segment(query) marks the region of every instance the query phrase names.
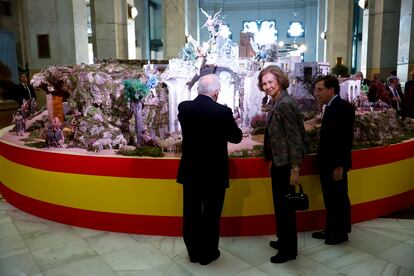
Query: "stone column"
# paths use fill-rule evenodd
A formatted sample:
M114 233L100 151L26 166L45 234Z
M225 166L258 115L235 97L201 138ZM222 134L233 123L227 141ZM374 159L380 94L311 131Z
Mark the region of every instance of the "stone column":
M327 29L327 0L318 0L317 13L317 28L316 49L316 57L317 61L323 62L326 61L326 37L324 40L321 36L321 33L325 32Z
M137 43L136 44L136 53L137 59L144 60L150 59L150 37L149 14L149 5L148 1L135 0L135 6L138 11L138 15L135 21L135 34Z
M198 38L198 25L194 25L198 22L198 1L180 0L163 1L163 14L164 38L163 43L164 55L164 59L171 59L177 57L181 48L186 44L186 35L191 34L194 38Z
M414 11L414 7L413 0L401 0L400 24L399 29L398 55L397 66L397 74L401 81L403 83L410 79L409 75L412 70L414 70L414 36L412 35L414 32L414 18L412 15Z
M53 0L48 1L44 0L28 0L20 3L24 3L22 15L23 21L27 26L28 45L29 49L28 54L29 65L31 69L40 69L46 66L54 65L88 63L88 47L87 28L86 5L85 0L69 0L67 1ZM41 56L39 56L38 47L48 47L50 51L43 51ZM38 46L38 35L43 37L43 44Z
M337 57L342 57L342 64L348 67L350 72L351 65L352 43L352 33L353 11L353 0L328 0L327 23L327 31L326 54L326 61L330 63L332 69L336 65Z
M368 10L364 10L363 27L363 32L361 56L361 68L364 73L369 80L374 73L380 73L382 78L386 78L391 70L397 70L398 40L398 32L400 21L400 8L401 0L377 0L368 2ZM407 37L403 37L402 39L407 39Z
M93 34L94 56L99 59L115 58L118 59L128 59L128 20L127 16L128 12L127 0L91 0L90 4L91 6L91 13L93 30Z

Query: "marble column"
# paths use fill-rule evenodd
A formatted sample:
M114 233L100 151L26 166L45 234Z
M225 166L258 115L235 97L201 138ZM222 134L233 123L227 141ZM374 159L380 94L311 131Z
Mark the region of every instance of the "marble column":
M47 66L54 65L88 63L88 46L86 5L85 0L69 0L65 1L55 0L28 0L23 2L19 2L22 6L22 21L27 27L27 40L29 49L28 54L28 62L31 70L37 70ZM45 47L49 46L49 51L43 51L44 56L39 56L38 35L42 35L44 39L41 47Z
M409 77L410 72L414 70L414 36L412 35L414 32L414 18L412 15L414 11L414 7L413 0L401 0L401 7L399 29L398 55L397 66L397 74L400 79L401 83L406 82Z
M93 30L93 34L92 38L94 47L94 57L101 59L113 58L120 59L128 59L128 5L126 0L91 0L90 4L91 6L91 13Z
M398 40L398 31L400 23L400 8L401 0L377 0L368 2L368 9L364 11L363 26L363 32L361 54L361 69L368 79L370 79L374 73L380 73L382 78L386 78L391 70L397 70Z
M198 30L198 1L180 0L163 1L163 16L164 14L163 23L164 28L163 40L164 58L166 60L178 57L179 52L186 42L186 36L190 34L195 38L199 37Z
M342 57L342 64L348 67L350 72L351 65L352 43L352 33L353 11L353 0L328 0L327 25L326 57L326 61L330 63L332 69L336 65L337 57Z

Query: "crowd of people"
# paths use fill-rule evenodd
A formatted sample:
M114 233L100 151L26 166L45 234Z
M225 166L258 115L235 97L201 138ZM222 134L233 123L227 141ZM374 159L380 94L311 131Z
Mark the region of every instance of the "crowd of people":
M382 81L380 73L374 73L371 80L364 79L362 72L357 72L355 76L356 80L361 80L361 84L368 86L368 100L372 103L394 108L399 116L414 118L414 99L413 95L414 91L414 70L410 74L410 79L405 84L404 93L400 83L400 79L396 75L396 71L391 71L388 76L385 82Z

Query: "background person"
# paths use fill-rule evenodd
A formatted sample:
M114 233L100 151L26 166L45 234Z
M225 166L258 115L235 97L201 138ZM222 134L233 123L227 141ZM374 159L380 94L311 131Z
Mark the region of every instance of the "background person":
M365 79L363 73L361 71L357 71L359 72L356 72L355 76L356 80L361 80L361 85L364 85L368 87L370 86L371 81L367 79Z
M410 75L411 79L405 83L404 100L404 105L403 107L405 116L407 116L411 118L414 118L414 71L411 71Z
M391 106L396 110L398 115L402 115L403 107L403 93L398 90L401 89L398 77L394 76L390 76L387 81L387 85L386 89L388 93L388 97L390 98L391 102Z
M199 95L192 101L184 101L178 105L178 118L181 125L183 138L182 145L182 155L178 171L177 182L183 184L183 237L188 253L191 262L198 262L202 265L206 265L215 260L220 256L219 246L220 220L226 189L229 185L228 142L239 143L242 139L242 132L237 126L231 109L223 105L216 103L220 89L220 78L214 74L209 74L200 78L197 89Z
M266 126L264 145L265 161L267 162L271 176L273 200L278 240L270 242L270 246L278 250L278 253L269 260L274 263L283 263L289 260L296 259L297 253L297 242L296 215L295 211L287 206L284 196L292 190L293 186L299 184L299 171L302 160L305 154L305 146L304 142L305 132L302 116L294 99L288 94L286 90L289 86L289 81L287 76L278 66L268 66L261 71L258 76L259 84L259 89L271 97L271 108L268 114Z
M391 105L391 101L389 97L388 93L383 83L382 83L380 74L374 72L372 80L369 87L368 98L369 102L375 103L379 100L386 103L387 105Z
M28 78L26 74L22 72L19 77L20 83L16 85L15 90L16 96L15 96L19 106L20 108L22 105L24 100L36 99L36 95L33 86L29 83L28 82Z

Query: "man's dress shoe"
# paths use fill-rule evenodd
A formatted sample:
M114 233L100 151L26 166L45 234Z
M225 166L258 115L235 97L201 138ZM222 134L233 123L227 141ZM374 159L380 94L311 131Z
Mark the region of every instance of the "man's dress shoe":
M339 244L343 242L348 241L348 235L346 234L340 233L336 233L338 234L335 234L326 238L325 240L325 244L330 245L334 245Z
M279 249L280 248L279 241L270 241L269 243L270 247L274 248L275 249Z
M289 260L293 260L297 258L296 257L295 255L288 255L278 252L274 257L273 255L270 259L270 262L275 263L284 263Z
M206 256L205 256L201 258L200 259L199 263L202 265L207 265L212 262L219 258L220 254L220 251L217 249L213 254Z
M319 239L326 239L327 237L326 232L324 231L320 231L318 232L313 232L312 234L312 238Z

